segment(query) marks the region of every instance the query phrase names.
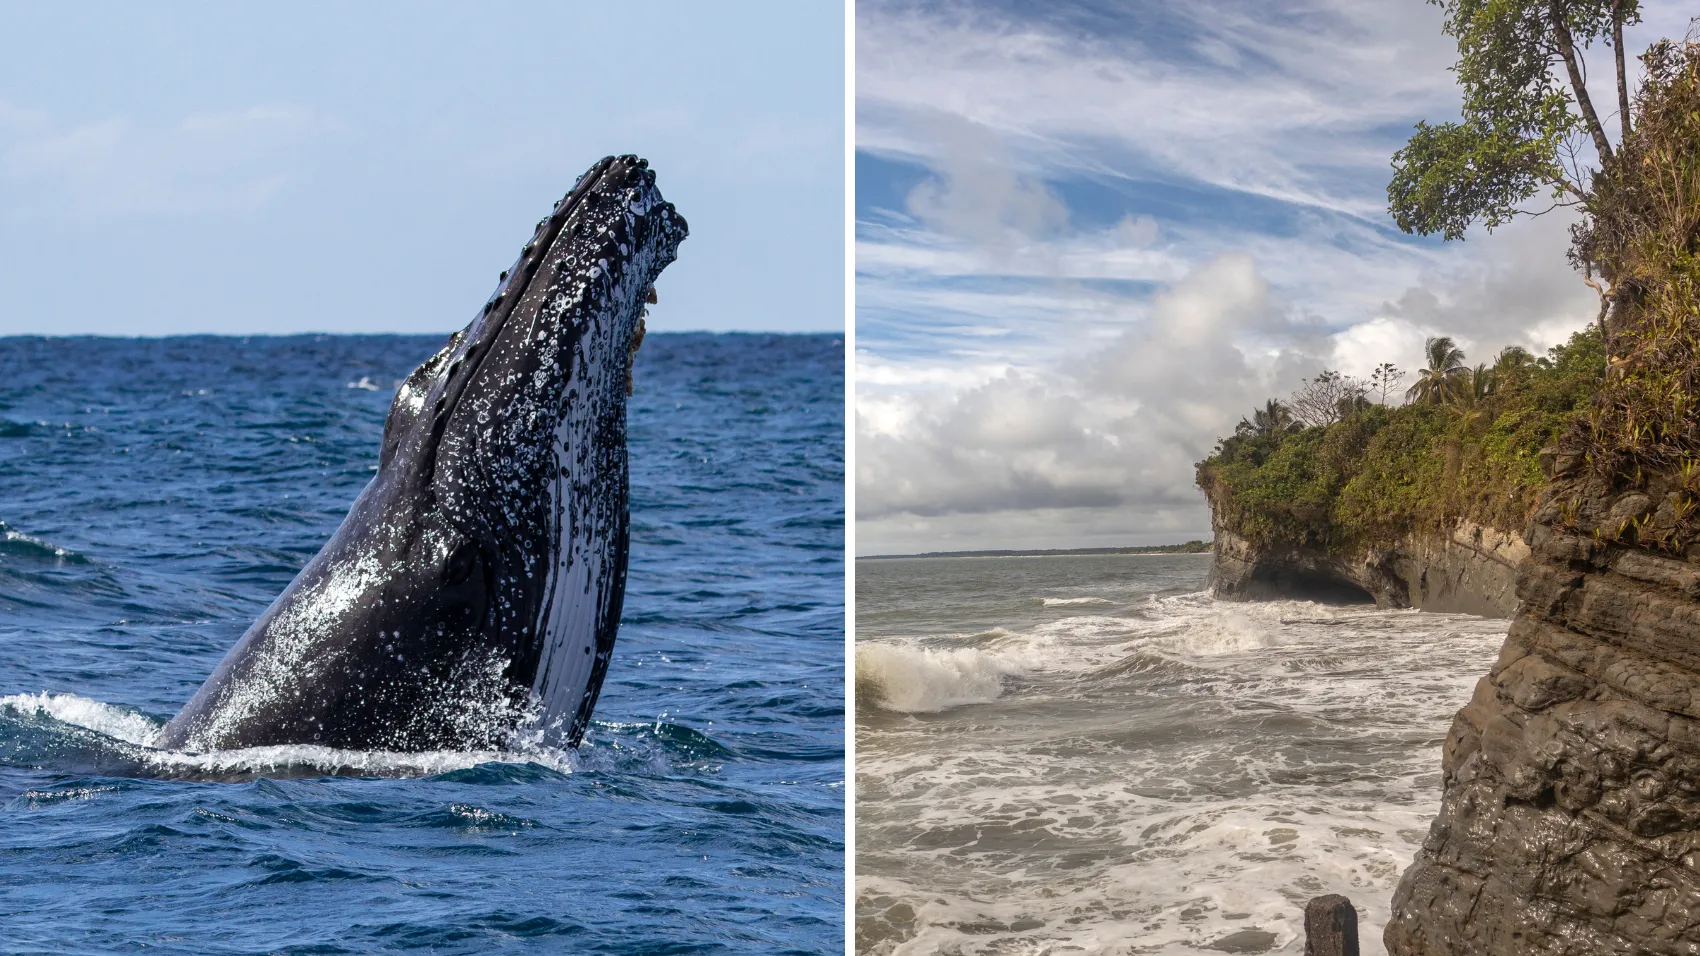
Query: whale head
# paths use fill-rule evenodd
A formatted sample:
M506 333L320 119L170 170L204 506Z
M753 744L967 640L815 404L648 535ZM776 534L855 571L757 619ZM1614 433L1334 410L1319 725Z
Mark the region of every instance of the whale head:
M629 529L625 415L631 364L657 278L687 234L686 222L662 199L646 161L625 155L601 160L552 208L474 320L402 382L387 418L377 473L334 536L249 631L161 736L161 745L205 749L289 743L409 750L500 746L519 728L540 730L549 741L575 747L585 732L612 650L624 593Z

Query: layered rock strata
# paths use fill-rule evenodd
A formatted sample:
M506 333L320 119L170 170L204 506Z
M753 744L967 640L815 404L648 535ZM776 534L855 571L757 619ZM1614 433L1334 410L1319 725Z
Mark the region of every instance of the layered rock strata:
M1306 598L1328 601L1373 600L1380 606L1509 618L1516 608L1516 569L1530 551L1521 536L1465 521L1458 522L1449 533L1412 534L1386 545L1341 553L1303 545L1257 547L1238 535L1218 517L1215 523L1215 546L1211 580L1213 594L1228 599Z
M1617 538L1628 521L1650 529L1669 518L1649 494L1568 488L1556 482L1529 529L1530 557L1521 566L1516 589L1522 603L1497 661L1455 720L1444 743L1442 805L1426 841L1397 889L1384 941L1394 956L1454 954L1700 954L1700 565L1654 553Z

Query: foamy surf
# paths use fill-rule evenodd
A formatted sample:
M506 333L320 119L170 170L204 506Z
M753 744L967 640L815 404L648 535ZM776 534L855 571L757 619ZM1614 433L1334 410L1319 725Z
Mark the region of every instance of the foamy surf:
M887 592L872 561L859 567L860 621L894 621L888 634L858 625L858 692L865 678L912 683L905 700L931 705L926 720L883 720L871 709L858 729L857 951L876 956L1049 952L1190 954L1199 952L1298 953L1302 948L1302 903L1325 892L1346 893L1360 906L1364 953L1377 953L1392 888L1425 833L1438 799L1439 740L1504 637L1504 621L1289 601L1245 604L1215 601L1200 590L1208 558L1156 559L1138 564L1087 559L966 563L945 567L929 582L922 562L909 562ZM972 585L977 601L1004 594L992 612L960 620L967 597L940 591L932 617L910 596L947 582ZM937 705L973 696L957 688L963 673L997 675L999 693L941 709ZM1071 594L1100 594L1106 603L1058 608L1032 596ZM1000 637L974 641L967 659L951 627L989 629ZM902 583L903 614L882 616L881 597ZM871 676L863 658L884 663Z
M534 763L563 774L572 772L573 757L566 751L542 747L506 750L396 752L392 751L360 751L305 744L280 745L202 752L158 749L155 744L165 723L140 713L73 694L40 693L0 696L0 707L22 717L44 718L68 728L91 732L105 740L94 742L136 762L141 775L216 777L339 775L398 777L429 776L496 763Z
M860 698L878 709L902 713L934 713L999 699L1009 679L1031 674L1101 676L1126 666L1131 659L1165 659L1181 665L1208 658L1233 658L1294 641L1292 635L1272 626L1287 615L1323 616L1361 614L1304 602L1279 602L1269 605L1224 604L1199 591L1126 605L1120 612L1071 616L1033 622L1026 630L994 628L974 634L858 641L854 671ZM1115 605L1112 600L1097 598L1045 599L1041 607Z
M886 710L903 713L935 713L955 707L994 700L1002 694L1004 677L1016 672L1011 663L1000 659L1000 655L971 648L935 649L889 644L858 646L855 653L855 678L859 697Z

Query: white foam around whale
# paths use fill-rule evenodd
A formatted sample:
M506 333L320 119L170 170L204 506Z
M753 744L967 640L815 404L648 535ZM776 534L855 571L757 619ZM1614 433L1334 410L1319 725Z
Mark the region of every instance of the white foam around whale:
M43 693L0 696L0 706L22 715L38 715L102 735L125 747L125 754L164 773L216 776L246 774L276 774L310 772L388 776L426 776L493 763L535 763L562 773L572 773L572 756L565 751L546 747L513 751L359 751L301 744L256 747L204 752L163 750L154 747L164 723L139 713L72 694Z

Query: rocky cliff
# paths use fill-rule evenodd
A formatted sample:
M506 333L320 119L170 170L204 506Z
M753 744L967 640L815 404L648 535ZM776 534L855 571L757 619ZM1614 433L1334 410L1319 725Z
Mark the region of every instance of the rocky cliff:
M1652 553L1607 536L1627 524L1671 522L1681 495L1673 491L1662 500L1638 491L1615 495L1600 486L1578 489L1559 481L1530 526L1531 555L1520 570L1516 592L1523 602L1498 660L1454 722L1444 745L1442 806L1425 844L1398 887L1385 940L1393 954L1700 954L1700 564Z
M1210 586L1216 596L1229 599L1304 598L1328 601L1374 600L1379 606L1509 617L1516 607L1515 587L1517 568L1529 551L1521 536L1460 519L1449 532L1411 533L1387 543L1340 552L1304 545L1255 546L1218 519L1215 523L1215 547Z
M1539 457L1547 481L1525 535L1532 549L1517 575L1519 607L1498 660L1454 721L1443 747L1443 802L1426 841L1397 889L1384 939L1394 956L1453 954L1700 954L1700 174L1700 43L1656 44L1642 59L1647 71L1634 109L1638 125L1591 183L1585 219L1574 232L1573 259L1604 280L1602 324L1610 370L1586 417Z

